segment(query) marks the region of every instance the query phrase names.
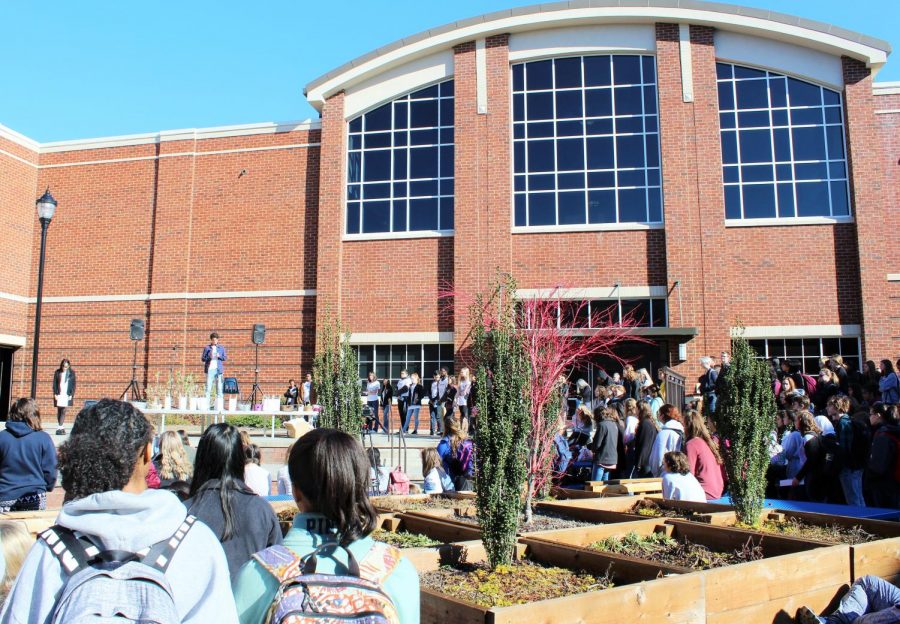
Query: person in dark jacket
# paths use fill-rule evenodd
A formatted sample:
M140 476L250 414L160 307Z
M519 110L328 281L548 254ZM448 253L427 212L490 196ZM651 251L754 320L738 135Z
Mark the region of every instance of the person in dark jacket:
M649 478L653 476L650 466L650 454L658 432L657 426L655 420L651 411L642 409L639 413L640 418L633 442L634 448L635 464L632 471L632 477L637 478Z
M391 433L391 426L390 422L391 418L391 412L394 393L392 384L389 378L385 377L382 382L381 389L379 393L379 402L383 417L383 425L384 431Z
M9 412L5 430L0 433L0 512L42 510L46 508L46 493L53 490L57 476L57 453L53 442L49 435L41 429L39 408L33 398L21 398L13 403Z
M897 420L895 411L883 404L877 403L870 408L869 419L873 432L870 454L865 474L866 498L873 506L894 509L900 507L900 483L896 479L900 445L900 425Z
M620 435L613 411L609 408L601 408L594 412L596 427L591 446L594 455L593 460L592 481L605 481L609 479L610 471L617 469L618 455L618 442Z
M298 402L299 389L294 380L290 378L289 385L283 396L285 399L285 405L292 406L297 404Z
M418 434L419 417L422 401L425 396L425 391L423 386L421 385L418 373L412 373L410 376L411 382L408 387L407 398L408 398L406 418L402 424L404 433L407 432L410 421L414 421L414 427L413 436Z
M63 435L65 432L63 428L65 417L67 407L73 404L76 385L76 377L68 359L64 358L60 363L59 367L54 373L52 389L57 412L58 428L56 432L57 435Z
M188 512L207 525L219 539L224 550L232 580L236 577L241 566L249 560L253 554L273 545L282 544L282 535L279 523L270 504L244 484L245 454L240 434L234 426L224 423L212 424L205 432L198 445L196 461L189 499L184 502Z
M823 503L827 501L834 502L835 497L831 493L836 479L828 480L824 473L827 451L822 442L822 432L811 413L803 412L799 415L798 430L803 437L805 461L792 481L792 486L797 488L802 480L805 484L805 497L808 501Z

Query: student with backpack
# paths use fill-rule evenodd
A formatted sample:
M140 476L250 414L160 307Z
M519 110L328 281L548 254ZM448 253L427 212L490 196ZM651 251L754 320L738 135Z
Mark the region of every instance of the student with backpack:
M148 490L144 479L152 463L152 427L142 413L126 402L104 399L78 414L68 439L60 448L59 467L67 499L55 525L41 534L24 562L0 617L2 624L54 624L122 614L122 622L146 621L197 624L238 622L225 555L210 529L190 516L175 495L165 490Z
M308 592L315 592L325 610L317 613L317 617L352 622L387 622L391 624L419 624L419 578L414 566L394 547L374 541L370 535L377 525L377 514L366 494L368 483L368 463L361 444L352 436L336 430L323 428L311 431L293 445L288 462L295 500L300 511L282 544L256 554L241 570L233 586L240 622L246 624L281 621L284 614L291 612L299 619L309 613ZM341 606L340 611L329 611L329 605Z
M454 484L456 491L470 491L474 489L474 446L473 442L462 429L460 421L452 414L448 414L444 419L444 428L445 434L438 444L437 449L442 461L445 472L449 475Z
M870 433L868 426L864 423L849 416L850 404L849 398L845 396L834 397L834 410L836 419L833 418L838 444L838 450L841 466L840 471L838 475L847 505L865 506L862 481L863 473L869 457Z
M282 535L279 523L270 504L244 483L245 465L245 448L239 430L225 422L212 425L205 431L198 444L195 469L190 491L190 498L184 502L189 512L208 526L220 540L227 559L230 574L233 579L241 566L249 560L253 554L269 546L282 543Z

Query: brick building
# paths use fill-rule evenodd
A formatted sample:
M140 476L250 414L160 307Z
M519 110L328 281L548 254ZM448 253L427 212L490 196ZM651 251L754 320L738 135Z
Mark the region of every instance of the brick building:
M727 349L729 333L739 322L764 354L799 358L812 369L820 355L841 352L853 362L900 356L900 84L872 82L891 50L887 43L834 26L755 9L685 0L674 2L572 2L519 8L461 21L411 36L337 68L306 86L306 96L321 113L320 121L239 126L40 144L0 126L0 381L2 402L28 391L40 228L32 206L46 186L60 202L49 231L41 338L39 397L49 402L52 370L67 356L80 377L77 400L121 393L131 376L130 318L143 318L148 329L137 358L143 383L174 367L200 371L199 354L211 329L219 332L231 355L226 369L248 390L253 378L252 324L268 327L260 358L262 388L272 395L311 366L318 326L339 316L359 348L362 369L394 376L402 366L426 372L454 361L468 340L466 301L485 288L498 270L513 274L524 297L555 292L564 323L571 301L590 301L591 309L635 310L653 344L627 345L625 352L652 369L667 364L695 376L698 356ZM441 300L441 291L456 292L455 307Z

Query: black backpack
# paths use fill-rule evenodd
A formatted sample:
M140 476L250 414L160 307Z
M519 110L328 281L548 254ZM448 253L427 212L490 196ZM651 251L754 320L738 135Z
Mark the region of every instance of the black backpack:
M820 435L819 439L824 455L822 472L824 476L832 478L837 478L843 466L839 442L837 436L833 435Z
M851 442L848 448L841 447L841 458L843 466L851 470L859 470L865 468L868 462L871 442L871 432L868 426L859 420L850 418Z

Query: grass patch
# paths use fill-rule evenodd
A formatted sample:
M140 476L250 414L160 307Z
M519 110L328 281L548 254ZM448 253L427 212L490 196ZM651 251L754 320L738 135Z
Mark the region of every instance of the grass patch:
M425 535L401 530L395 532L382 529L377 529L370 535L374 540L385 543L400 548L429 547L440 545L444 542L432 539Z
M764 522L760 525L759 530L797 538L834 543L854 545L879 540L880 536L868 532L860 526L849 527L835 524L823 525L811 524L795 518L789 518L782 521L770 520Z
M438 497L432 497L427 500L408 500L401 496L385 496L383 497L373 497L370 499L372 503L377 509L385 511L422 511L444 509L454 509L474 505L474 499L470 500Z
M659 563L699 570L722 567L762 559L763 555L761 546L750 537L742 548L729 552L714 551L703 545L691 542L684 538L674 538L661 533L653 533L647 536L641 536L634 532L630 532L622 537L612 537L590 544L589 548L600 551L626 555L650 560Z
M609 575L598 576L589 573L542 565L531 561L517 561L512 564L499 566L493 571L484 564L462 564L455 566L444 566L435 571L423 573L420 578L423 586L459 599L473 603L485 608L509 606L611 588L613 583Z

